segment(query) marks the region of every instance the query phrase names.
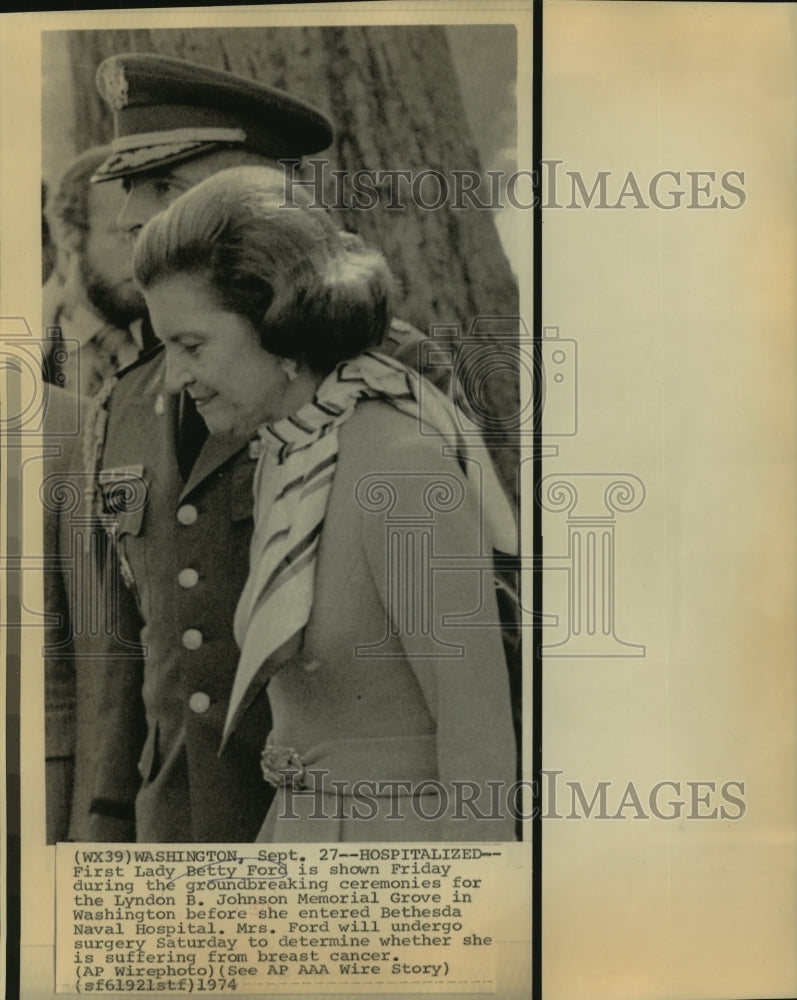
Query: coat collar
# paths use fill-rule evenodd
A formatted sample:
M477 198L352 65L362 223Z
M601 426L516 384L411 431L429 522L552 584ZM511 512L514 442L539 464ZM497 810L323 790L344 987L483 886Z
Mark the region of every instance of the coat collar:
M244 449L248 449L250 437L237 435L209 435L205 441L197 459L192 468L180 496L180 502L184 501L192 491L224 464Z
M251 436L235 435L221 435L215 436L209 434L206 439L180 493L179 501L183 502L191 492L225 463L242 450L248 447ZM153 392L160 390L155 404L156 410L163 419L167 430L166 447L177 476L177 453L179 445L179 433L181 402L181 394L166 393L163 383L165 372L165 356L161 353L150 387Z

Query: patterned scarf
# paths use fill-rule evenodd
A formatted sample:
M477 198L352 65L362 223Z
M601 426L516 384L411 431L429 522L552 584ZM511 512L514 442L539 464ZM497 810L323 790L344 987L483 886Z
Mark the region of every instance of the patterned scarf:
M341 365L319 386L312 401L287 418L260 427L253 445L259 456L254 478L254 532L250 550L250 571L235 613L234 633L241 652L226 719L224 742L245 709L272 673L265 661L306 625L312 610L316 556L338 455L338 431L362 399L380 399L431 427L453 448L476 493L482 496L486 527L494 548L507 553L516 552L517 539L514 513L483 447L478 450L478 462L466 461L469 451L461 434L454 405L432 383L421 383L418 375L386 355L368 351Z

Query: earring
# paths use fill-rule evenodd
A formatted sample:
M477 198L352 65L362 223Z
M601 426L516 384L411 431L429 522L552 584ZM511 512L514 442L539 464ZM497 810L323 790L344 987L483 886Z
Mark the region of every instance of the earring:
M280 361L279 366L283 371L287 378L288 382L291 382L295 380L297 376L297 362L293 359L285 358Z

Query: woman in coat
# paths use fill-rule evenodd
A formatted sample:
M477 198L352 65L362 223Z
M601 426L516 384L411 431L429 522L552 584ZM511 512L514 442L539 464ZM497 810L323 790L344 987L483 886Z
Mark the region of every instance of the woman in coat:
M166 346L168 388L190 393L211 434L251 433L256 516L248 579L237 606L234 631L242 653L230 698L225 740L262 686L268 685L275 727L263 737L262 774L278 790L259 841L513 840L512 794L515 757L508 682L491 572L493 548L514 549L515 523L484 447L467 449L453 405L428 382L376 349L389 326L390 274L382 256L336 228L303 191L286 191L281 173L248 166L220 173L192 189L146 226L135 246L135 268L157 334Z

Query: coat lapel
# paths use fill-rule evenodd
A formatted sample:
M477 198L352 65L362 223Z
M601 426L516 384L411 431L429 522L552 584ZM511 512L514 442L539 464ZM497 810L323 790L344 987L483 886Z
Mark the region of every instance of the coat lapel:
M249 436L227 435L209 435L205 441L198 457L191 471L180 496L180 502L184 501L191 492L221 466L243 449L248 448Z

